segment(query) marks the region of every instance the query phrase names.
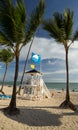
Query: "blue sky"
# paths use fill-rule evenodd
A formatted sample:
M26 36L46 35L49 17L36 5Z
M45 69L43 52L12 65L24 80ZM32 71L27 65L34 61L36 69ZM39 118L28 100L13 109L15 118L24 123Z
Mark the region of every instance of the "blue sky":
M57 12L62 12L65 10L63 9L70 8L74 13L74 22L75 22L73 30L77 30L76 29L78 26L78 22L77 24L78 18L78 1L76 0L45 0L45 12L43 18L44 19L51 18L53 15L53 13L59 11ZM37 6L40 0L24 0L25 5L26 9L26 13L27 11L26 15L29 16L34 8ZM48 37L48 33L45 31L41 29L43 28L40 28L37 32L36 36L37 35L39 37ZM17 0L13 0L14 2Z
M64 48L61 44L57 44L54 39L50 38L48 33L45 31L40 27L37 31L36 36L35 36L31 50L30 55L31 57L31 53L34 52L38 54L41 54L42 58L42 60L45 59L49 59L47 63L45 64L46 68L46 69L43 76L44 80L48 82L65 82L65 52ZM63 9L70 8L73 12L74 10L74 21L73 32L75 31L78 26L78 1L76 0L45 0L46 8L45 7L45 12L43 18L44 19L50 18L52 17L54 12L59 11L57 12L62 12L65 10ZM78 43L76 40L72 45L69 51L69 67L70 81L73 82L77 82L78 80L78 47ZM39 0L24 0L25 5L27 14L27 18L31 13L32 11L36 6L39 2ZM22 49L20 57L20 61L23 60L25 60L29 46L30 43ZM8 71L7 76L7 80L13 80L14 73L11 72L14 72L13 65ZM22 66L20 65L21 67L19 68L21 68L19 72L19 78L17 79L20 79L22 73L23 65ZM2 72L2 67L0 67L0 72L2 75L1 74L0 79L2 79L3 71ZM58 59L55 61L56 60L51 61L50 59ZM44 68L44 64L43 63L42 68ZM15 0L14 1L15 3Z
M57 44L54 39L50 38L48 33L41 28L39 28L35 37L31 51L31 52L35 52L40 54L42 55L42 59L51 58L55 58L63 60L63 64L59 62L61 61L59 60L56 62L48 62L48 64L52 65L53 68L50 68L49 72L46 72L46 74L44 74L44 77L46 81L59 82L65 82L65 52L64 48L61 44ZM65 10L63 9L70 8L74 13L74 19L73 34L76 29L77 29L78 25L78 1L76 0L45 0L46 8L45 7L45 12L43 18L43 19L52 18L54 12L62 12ZM77 58L78 54L78 43L76 40L75 42L71 47L69 51L69 69L70 81L73 82L77 82L78 80L78 62ZM38 4L39 0L24 0L28 15L30 14L34 7ZM24 47L21 54L21 58L24 59L23 51L27 49L28 46L26 46L26 49ZM56 64L58 65L58 70L56 65ZM55 71L52 70L54 69Z
M70 8L74 13L74 23L75 21L74 27L74 31L78 26L77 22L78 20L78 1L76 0L45 0L45 4L46 6L44 16L43 18L45 19L50 18L52 17L54 12L59 11L57 12L62 12L65 10L63 9ZM25 5L27 12L28 15L31 14L32 11L36 6L39 2L39 0L24 0L25 4ZM45 31L40 28L38 31L37 36L46 37L48 37L48 35Z

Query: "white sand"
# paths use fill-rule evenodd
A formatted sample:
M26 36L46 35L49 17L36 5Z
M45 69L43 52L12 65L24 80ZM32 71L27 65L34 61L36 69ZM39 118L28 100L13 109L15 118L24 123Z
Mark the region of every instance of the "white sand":
M50 99L37 100L35 101L25 100L24 98L20 97L17 96L17 106L20 110L20 115L16 116L7 116L3 114L0 110L0 130L78 130L78 113L76 113L69 109L59 109L59 105L64 101L65 97L65 93L63 92L60 93L56 92L54 96ZM72 92L70 93L71 97L71 100L74 104L78 106L78 92ZM2 100L4 99L0 100L0 108L2 108L7 107L10 102L10 99L8 99ZM11 94L12 92L12 88L8 87L5 87L4 90L6 93L7 94Z

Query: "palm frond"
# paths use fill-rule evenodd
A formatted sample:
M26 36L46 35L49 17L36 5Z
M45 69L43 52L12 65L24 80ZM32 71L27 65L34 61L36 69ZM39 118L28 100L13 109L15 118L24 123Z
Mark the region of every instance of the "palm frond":
M7 35L6 37L4 33L0 31L0 45L10 46L9 45L9 43L12 47L13 45L13 44L7 37Z
M73 12L68 9L67 8L64 12L64 14L63 14L56 12L54 13L53 18L53 19L44 20L42 24L43 28L44 29L50 33L48 34L52 37L58 42L65 44L67 43L67 41L71 39L71 36L73 24Z
M0 25L2 30L5 34L12 42L17 42L17 40L19 44L20 42L22 39L22 38L24 35L25 22L26 16L24 4L22 0L17 1L17 2L16 6L13 6L11 0L7 0L7 2L4 2L4 0L2 0L0 8L0 13L2 16L0 19ZM4 6L4 10L3 8Z
M0 2L1 6L0 4L0 11L1 15L0 20L0 28L1 26L0 30L1 29L3 33L5 33L6 36L9 37L10 40L14 42L16 38L14 34L15 30L14 22L12 16L13 12L13 8L14 9L12 5L11 0L6 0L8 1L3 0L1 1ZM3 10L3 8L4 8L4 9Z
M49 35L54 38L57 42L62 42L62 32L55 22L55 20L48 19L48 20L43 21L42 25L43 24L42 26L44 27L42 28L49 32Z
M70 37L72 33L72 28L73 30L72 26L73 28L73 13L70 9L66 9L63 14L64 20L64 26L66 34L66 39L70 39Z
M56 23L56 25L60 28L62 24L63 18L62 14L57 12L56 12L53 14L54 18L54 23Z
M10 49L6 48L8 49L4 49L0 50L0 61L3 62L8 63L12 61L13 61L14 57L14 54Z
M58 38L58 42L64 42L64 40L66 37L66 35L63 21L63 15L61 13L55 12L53 16L54 16L53 22L53 26L54 26L56 30L53 31L57 31Z
M14 17L15 27L16 25L17 39L18 43L22 42L22 40L25 34L24 32L25 32L26 16L26 13L23 1L21 0L17 0L17 4L15 10Z
M12 0L0 0L0 14L3 14L3 12L9 14L13 13L11 11L12 5L11 7L12 3Z
M44 13L45 5L44 0L40 0L40 2L36 8L32 11L32 14L31 14L29 19L27 23L26 30L25 41L24 42L25 44L30 41L35 32L42 20L42 17Z
M77 29L74 34L72 41L73 42L76 40L78 40L78 29Z

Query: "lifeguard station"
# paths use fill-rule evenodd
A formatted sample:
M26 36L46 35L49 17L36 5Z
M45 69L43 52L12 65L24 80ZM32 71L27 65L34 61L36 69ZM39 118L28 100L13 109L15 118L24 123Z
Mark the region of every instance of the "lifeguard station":
M26 99L30 99L34 100L37 99L50 98L51 96L50 92L47 87L42 78L42 73L36 70L37 69L32 69L32 70L25 72L28 77L27 78L26 84L24 86L24 92L23 93Z

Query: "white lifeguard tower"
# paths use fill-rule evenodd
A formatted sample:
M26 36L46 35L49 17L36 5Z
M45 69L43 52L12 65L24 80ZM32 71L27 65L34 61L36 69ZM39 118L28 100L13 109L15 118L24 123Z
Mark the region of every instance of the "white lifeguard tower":
M50 92L47 87L42 78L42 73L34 69L26 72L25 72L28 76L26 83L25 85L24 83L24 92L23 93L26 99L32 99L32 100L36 99L51 98L51 96Z

